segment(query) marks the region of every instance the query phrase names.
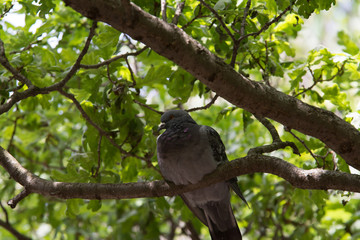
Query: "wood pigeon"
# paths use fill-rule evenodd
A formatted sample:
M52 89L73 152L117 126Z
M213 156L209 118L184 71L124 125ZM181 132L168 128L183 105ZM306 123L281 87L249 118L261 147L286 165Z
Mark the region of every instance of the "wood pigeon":
M179 185L193 184L199 182L205 175L214 171L218 165L228 161L225 151L225 147L218 133L211 127L197 124L186 111L180 110L171 110L164 113L161 118L161 124L158 130L167 129L157 139L157 155L160 168L162 174L165 179ZM242 239L242 237L232 210L230 202L230 193L229 188L231 187L240 198L247 204L237 184L236 178L218 183L199 189L181 194L183 200L189 208L209 229L212 240L237 240Z

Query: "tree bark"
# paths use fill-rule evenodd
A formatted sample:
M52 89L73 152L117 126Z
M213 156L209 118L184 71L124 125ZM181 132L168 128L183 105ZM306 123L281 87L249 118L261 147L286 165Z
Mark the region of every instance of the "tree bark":
M325 190L330 189L356 192L360 192L360 176L358 175L341 172L318 169L305 170L297 167L281 159L274 157L254 154L231 161L218 167L215 171L210 174L205 176L200 182L190 185L176 185L167 183L164 181L140 182L136 182L117 184L81 183L54 182L40 178L21 166L17 160L7 151L0 147L0 163L10 175L13 179L23 186L26 190L8 202L12 202L11 206L15 207L18 202L31 193L37 193L49 197L54 197L62 199L78 198L87 199L124 199L149 197L172 196L180 194L184 192L200 188L244 174L250 174L258 172L269 173L279 176L287 181L295 187L305 189L316 189Z
M66 4L83 15L91 19L107 23L116 29L147 45L159 54L171 60L192 74L216 93L231 103L248 111L264 117L270 118L290 128L319 139L341 156L348 164L360 170L360 132L351 125L337 116L332 112L309 105L295 98L278 91L271 87L261 83L252 81L243 76L196 41L175 25L169 24L142 10L137 6L125 0L114 1L100 0L63 0Z

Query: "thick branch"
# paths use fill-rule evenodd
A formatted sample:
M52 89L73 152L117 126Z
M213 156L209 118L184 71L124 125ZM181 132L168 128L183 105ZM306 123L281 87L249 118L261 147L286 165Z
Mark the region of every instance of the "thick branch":
M15 158L2 148L0 148L0 163L15 181L24 186L27 192L36 193L46 196L64 199L74 198L93 199L121 199L151 197L170 196L177 195L184 192L213 184L217 182L229 179L239 175L261 172L272 173L284 179L293 185L294 187L306 189L320 189L324 190L331 189L341 190L355 192L360 192L360 176L342 172L324 170L320 169L305 170L297 167L285 161L275 157L260 155L253 155L237 159L220 166L212 173L206 176L197 184L182 186L169 185L163 181L141 182L137 182L117 184L81 183L76 183L54 182L42 179L31 173L20 165Z
M87 17L110 24L114 28L125 33L149 46L158 53L173 61L196 77L219 95L235 105L255 114L273 119L290 128L319 139L345 159L347 163L360 170L360 134L358 130L331 112L308 105L271 87L261 83L252 81L238 73L230 66L226 64L198 42L187 35L184 31L153 16L131 3L126 10L122 6L122 1L111 1L99 0L95 1L83 0L64 0L66 4Z

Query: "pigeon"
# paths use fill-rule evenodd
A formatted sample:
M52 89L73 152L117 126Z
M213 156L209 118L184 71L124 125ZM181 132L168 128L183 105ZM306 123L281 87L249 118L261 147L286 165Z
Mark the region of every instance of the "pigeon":
M225 147L219 135L213 128L203 125L198 125L186 111L182 110L169 110L162 115L159 130L166 129L157 139L157 153L158 161L161 173L166 181L170 181L177 185L181 185L194 184L198 182L207 174L212 173L219 165L229 161L225 152ZM227 181L223 181L209 186L181 194L180 196L188 207L200 221L208 227L212 240L237 240L242 239L242 236L233 213L230 202L230 187L247 204L245 199L241 192L237 183L237 179L234 178Z

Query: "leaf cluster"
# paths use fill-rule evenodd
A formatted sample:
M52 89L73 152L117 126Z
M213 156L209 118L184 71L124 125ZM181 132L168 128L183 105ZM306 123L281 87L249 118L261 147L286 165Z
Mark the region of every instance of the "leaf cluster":
M0 142L22 165L33 173L46 179L63 182L104 183L121 183L161 179L156 160L156 141L160 112L167 109L203 106L215 97L215 93L186 71L129 36L99 22L89 48L83 58L76 73L62 87L18 101L12 108L0 117ZM353 106L360 93L353 88L359 86L359 43L343 30L337 34L338 42L344 49L342 54L336 54L325 48L315 49L309 52L306 59L298 59L291 40L297 37L311 15L330 8L336 1L274 0L233 1L229 0L195 1L185 1L177 26L244 75L254 80L263 82L310 104L331 109L345 117L360 111ZM73 199L63 201L31 194L14 211L4 210L0 215L9 214L11 225L25 235L43 239L171 239L175 236L188 235L194 230L208 237L204 227L191 214L179 198L165 198L112 201ZM248 209L238 199L232 198L236 217L247 238L286 238L290 239L343 238L359 235L357 199L343 207L339 202L337 193L294 189L284 181L266 173L239 177L239 183L252 207ZM83 50L93 22L77 13L58 0L25 0L18 3L18 10L8 10L13 2L6 1L0 5L0 13L25 15L25 26L12 25L5 17L1 23L0 38L4 44L5 56L17 72L27 78L39 90L59 84L69 73ZM205 111L197 111L191 114L199 123L212 126L220 132L230 159L244 156L250 148L271 143L271 134L249 112L235 107L222 99ZM302 168L310 169L319 167L349 172L349 166L320 141L305 135L286 131L279 124L273 123L283 140L295 142L302 156L295 156L290 148L274 153ZM20 81L6 67L0 66L0 105L6 104L15 93L23 93L31 87ZM3 202L19 192L18 186L7 178L6 171L0 169L2 187L0 198ZM158 18L162 14L160 1L132 1L140 7ZM169 22L174 17L179 1L168 0L165 13ZM4 229L0 229L0 236L10 240L12 235ZM343 193L342 200L346 201L350 197Z

